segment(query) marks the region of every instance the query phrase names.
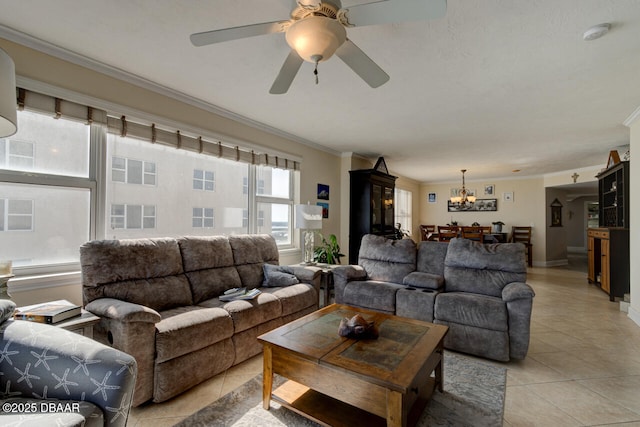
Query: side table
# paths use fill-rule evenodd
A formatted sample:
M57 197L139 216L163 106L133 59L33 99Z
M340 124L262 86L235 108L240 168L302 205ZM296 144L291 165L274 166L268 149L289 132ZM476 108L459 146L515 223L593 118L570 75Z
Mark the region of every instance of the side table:
M316 264L317 267L321 268L321 287L324 291L324 297L322 307L329 305L330 300L331 290L334 286L333 275L332 269L337 265L327 264Z
M100 321L100 318L92 313L82 309L81 315L53 324L53 325L79 334L93 339L93 326Z
M70 318L50 325L53 326L58 327L93 339L93 326L100 321L101 318L83 309L82 310L81 315ZM16 321L28 321L26 320L13 320Z

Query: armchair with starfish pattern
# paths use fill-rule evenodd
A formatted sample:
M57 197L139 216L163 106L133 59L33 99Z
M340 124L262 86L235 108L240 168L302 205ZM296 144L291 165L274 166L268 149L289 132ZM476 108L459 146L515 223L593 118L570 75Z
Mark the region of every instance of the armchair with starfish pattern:
M16 306L11 300L0 300L0 425L41 426L45 425L68 426L125 426L130 410L137 369L136 361L132 356L75 333L51 325L11 319Z

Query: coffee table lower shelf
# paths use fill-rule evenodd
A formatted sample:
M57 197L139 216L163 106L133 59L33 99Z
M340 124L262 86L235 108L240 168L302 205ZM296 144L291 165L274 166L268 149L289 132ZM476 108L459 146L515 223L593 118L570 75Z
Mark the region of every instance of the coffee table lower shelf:
M275 402L323 426L332 427L363 425L370 427L382 427L387 425L386 419L316 391L294 381L288 380L272 392L271 399ZM409 413L407 421L407 426L414 426L417 422L434 390L436 385L434 377L430 379L425 389L430 391L427 393L423 393L414 403Z

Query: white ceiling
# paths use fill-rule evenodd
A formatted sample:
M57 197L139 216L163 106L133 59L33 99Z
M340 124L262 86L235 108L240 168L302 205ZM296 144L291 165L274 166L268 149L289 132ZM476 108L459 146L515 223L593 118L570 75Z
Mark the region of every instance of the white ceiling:
M355 152L373 159L382 154L392 172L424 182L460 179L460 169L467 168L467 181L514 176L512 170L521 169L517 176L531 176L606 163L609 150L629 144L629 130L622 124L640 105L640 0L449 0L446 17L439 20L350 28L347 35L391 76L389 83L372 90L336 57L319 65L320 83L315 86L311 64L305 63L285 96L267 93L289 50L281 33L196 48L188 41L191 33L289 18L292 0L0 0L0 24L292 135L301 140L341 152ZM613 24L608 35L588 43L581 36L588 27L605 22ZM345 8L365 0L342 1Z

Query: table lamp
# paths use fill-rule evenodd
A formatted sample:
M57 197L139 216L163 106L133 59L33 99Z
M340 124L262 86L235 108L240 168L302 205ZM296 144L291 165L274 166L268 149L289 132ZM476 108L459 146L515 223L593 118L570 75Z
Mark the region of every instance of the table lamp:
M303 243L302 247L303 255L303 263L307 265L314 265L313 257L314 249L314 242L315 230L318 230L322 228L322 207L317 205L303 204L295 205L296 212L295 219L295 228L303 230Z

